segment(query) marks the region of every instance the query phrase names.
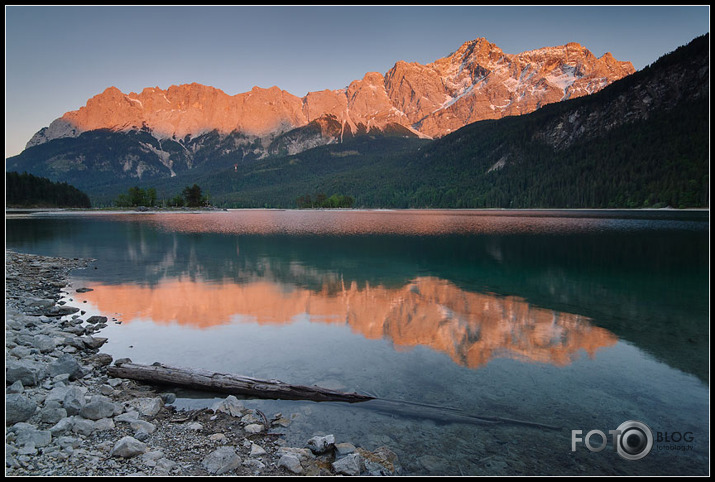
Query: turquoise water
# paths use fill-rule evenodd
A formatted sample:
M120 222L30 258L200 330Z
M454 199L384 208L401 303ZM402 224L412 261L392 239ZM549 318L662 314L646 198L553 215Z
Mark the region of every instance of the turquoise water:
M117 318L102 333L110 339L103 351L141 363L163 363L372 394L382 400L356 404L246 400L245 405L294 417L283 433L290 444L301 446L313 435L327 433L371 450L385 444L398 454L405 474L424 475L639 475L708 474L709 464L709 212L656 211L335 211L239 210L207 213L53 213L6 217L6 247L37 254L96 258L92 268L75 272L66 299L89 313ZM581 442L572 452L572 430L613 430L628 419L647 423L655 439L651 451L638 461L625 460L611 447L593 453ZM465 418L464 414L524 420L560 427L560 431L508 423L486 424ZM181 392L178 407L211 406L214 395ZM690 443L668 444L657 441L658 435L689 432ZM386 399L457 408L459 412L391 402ZM82 295L73 290L82 286L94 289Z

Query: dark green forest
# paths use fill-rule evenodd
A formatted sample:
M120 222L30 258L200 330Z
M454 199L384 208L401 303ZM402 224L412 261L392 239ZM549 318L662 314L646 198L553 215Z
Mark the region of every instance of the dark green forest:
M6 207L68 207L87 208L91 207L90 199L87 194L66 183L55 183L46 178L36 176L26 173L6 172Z
M669 207L682 208L708 207L709 203L709 154L708 105L704 102L693 102L611 130L605 135L586 139L560 151L530 137L542 121L537 117L524 116L477 123L466 127L451 136L432 142L410 139L355 140L340 146L324 146L292 156L259 161L237 172L231 169L198 177L196 181L214 193L212 204L224 207L266 207L289 208L305 206L305 192L341 193L354 199L353 207L418 208L649 208ZM489 170L505 158L503 167Z

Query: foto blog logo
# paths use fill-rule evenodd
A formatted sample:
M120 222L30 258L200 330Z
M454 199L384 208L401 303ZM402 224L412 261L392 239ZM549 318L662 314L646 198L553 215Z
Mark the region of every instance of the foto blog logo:
M646 424L636 421L627 421L619 425L618 429L608 431L612 438L614 448L621 457L628 460L638 460L649 454L653 446L653 435L651 430ZM572 452L576 450L577 444L582 443L592 452L599 452L605 449L608 444L608 440L607 436L603 431L595 429L590 431L583 436L583 430L572 430L571 442L572 448Z

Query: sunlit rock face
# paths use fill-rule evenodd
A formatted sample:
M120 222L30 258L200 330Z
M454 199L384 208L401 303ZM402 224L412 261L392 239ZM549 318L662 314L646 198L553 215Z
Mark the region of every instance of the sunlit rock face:
M260 136L284 131L308 122L302 112L302 99L277 88L263 89L255 87L249 92L230 96L215 88L194 83L170 87L166 90L155 88L146 88L140 93L125 94L115 87L111 87L88 101L86 105L78 110L66 113L56 129L44 135L49 140L55 131L60 138L67 129L66 125L73 126L76 133L105 128L115 130L150 129L157 137L174 138L193 137L214 130L224 133L239 131L246 134Z
M264 280L245 283L208 283L195 279L169 279L152 286L93 284L91 292L77 293L76 299L104 313L121 313L125 324L143 320L161 324L176 324L197 329L238 322L249 322L261 324L287 324L307 314L311 322L344 325L355 333L368 339L388 339L398 347L424 346L446 354L457 364L476 369L496 357L506 357L561 366L569 364L583 352L592 357L599 349L615 344L618 338L609 331L592 325L587 317L537 307L520 298L465 291L449 281L431 277L421 277L400 288L366 285L359 288L358 283L326 282L320 291Z
M475 121L529 113L546 104L590 94L621 78L634 72L633 64L616 60L608 53L599 58L575 42L559 47L547 47L514 55L505 53L495 45L481 38L464 43L456 52L427 65L398 61L387 73L369 72L362 79L351 82L345 89L311 92L300 98L275 86L268 89L255 87L249 92L231 95L213 87L192 83L162 89L150 86L139 93L125 94L113 86L90 99L79 110L68 112L34 135L26 147L32 147L58 138L76 137L83 132L98 129L109 129L117 131L146 130L159 139L195 137L216 130L223 136L236 131L248 136L273 137L325 117L333 118L341 127L321 136L324 144L342 138L346 131L353 135L383 130L398 125L414 135L437 138Z
M442 104L419 120L414 120L416 129L430 136L440 136L476 121L529 113L544 105L597 92L609 84L636 71L631 63L616 61L609 52L598 59L587 49L576 43L571 43L558 47L547 47L514 55L506 54L495 45L482 38L463 44L455 53L425 66L435 74L418 76L414 69L426 70L419 65L405 70L406 74L399 74L398 63L388 74L388 78L405 78L409 75L423 79L441 78L443 89L440 93L436 82L418 83L411 97L434 99L433 108L441 93L443 97Z

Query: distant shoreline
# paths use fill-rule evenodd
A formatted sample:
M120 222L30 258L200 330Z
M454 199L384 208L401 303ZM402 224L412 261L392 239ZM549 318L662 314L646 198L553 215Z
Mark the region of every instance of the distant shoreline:
M65 212L70 213L81 212L132 213L195 213L233 211L300 211L311 212L328 211L332 212L337 211L356 212L367 211L407 212L412 211L436 211L477 212L490 211L497 212L525 212L536 211L573 212L601 211L612 212L709 212L709 208L674 208L670 207L660 208L220 208L216 207L210 208L148 208L142 209L136 208L132 209L124 208L5 208L6 214L17 214L51 212Z

